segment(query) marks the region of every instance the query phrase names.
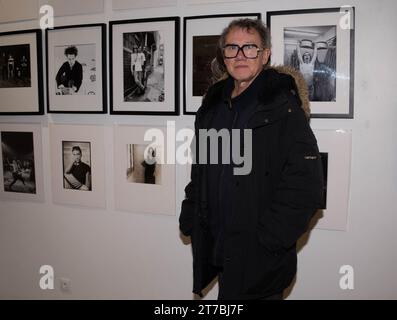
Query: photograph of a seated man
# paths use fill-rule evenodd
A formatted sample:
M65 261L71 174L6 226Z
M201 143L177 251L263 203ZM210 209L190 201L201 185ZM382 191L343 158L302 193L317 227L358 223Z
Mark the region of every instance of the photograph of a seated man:
M75 189L83 191L91 191L91 170L90 166L82 161L82 149L78 146L72 146L72 160L70 164L66 168L64 172L64 189Z

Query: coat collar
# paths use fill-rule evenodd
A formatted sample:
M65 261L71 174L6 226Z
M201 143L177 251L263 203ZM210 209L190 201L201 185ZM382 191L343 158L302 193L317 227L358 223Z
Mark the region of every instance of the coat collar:
M269 67L265 69L258 76L262 86L261 93L256 97L257 101L252 101L257 105L256 110L247 123L247 128L254 128L262 125L266 125L276 121L290 112L291 112L291 101L290 97L292 93L308 118L310 117L310 110L307 86L303 77L300 73L289 67L281 66L279 67ZM229 102L234 83L232 77L227 78L217 82L211 87L203 98L203 102L197 113L198 124L202 128L209 128L213 117L216 112L216 106L221 102Z
M275 107L275 99L279 96L281 92L290 91L299 99L299 102L308 119L310 116L310 105L307 86L302 74L291 67L287 66L271 66L264 69L258 77L262 77L261 81L263 84L262 94L258 95L258 100L259 104L270 109ZM217 82L210 88L205 96L204 96L201 109L208 111L217 103L221 100L228 102L234 84L233 79L229 76Z

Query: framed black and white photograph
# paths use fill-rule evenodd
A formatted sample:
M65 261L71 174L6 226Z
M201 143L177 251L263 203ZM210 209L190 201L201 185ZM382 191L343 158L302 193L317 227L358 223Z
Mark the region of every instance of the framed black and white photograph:
M261 13L247 13L245 14L231 14L219 15L197 16L184 17L184 48L183 75L184 73L183 86L184 90L183 95L184 99L183 114L195 114L201 103L202 98L213 81L211 63L216 56L216 52L220 35L225 27L233 20L239 18L261 19Z
M106 29L105 24L93 24L91 25L77 25L61 27L57 27L53 29L46 29L47 71L47 92L48 112L69 113L107 113L106 64Z
M272 64L282 64L290 66L301 72L307 83L312 112L310 117L317 118L353 118L354 92L354 7L343 7L341 8L333 8L306 10L283 11L267 12L267 24L270 28L272 41L272 53L271 60Z
M71 141L62 141L63 157L63 172L64 178L63 183L64 189L73 189L83 191L92 191L91 174L91 142Z
M110 114L138 114L175 115L179 114L178 96L179 80L179 17L113 21L110 21Z
M166 134L167 131L165 127L154 127L118 125L114 127L114 193L116 210L128 211L136 213L146 213L170 215L175 215L176 205L176 192L175 161L168 161L169 157L166 142L167 141ZM145 141L145 135L153 132L162 137L154 141Z
M15 200L43 201L44 197L43 192L43 180L41 130L40 125L30 124L0 124L0 138L1 144L0 157L1 161L0 178L0 198Z
M324 183L324 199L322 207L322 216L316 224L316 228L322 229L346 231L348 227L349 193L350 187L351 163L351 148L352 134L350 130L339 129L337 130L330 130L318 129L313 131L317 139L323 165Z
M50 141L52 192L53 202L58 204L82 206L86 207L103 208L106 206L106 200L105 163L104 130L103 126L87 125L50 124Z
M0 115L34 115L43 114L44 110L43 105L43 86L42 63L41 30L24 30L20 31L0 33L0 96L2 102L0 106Z

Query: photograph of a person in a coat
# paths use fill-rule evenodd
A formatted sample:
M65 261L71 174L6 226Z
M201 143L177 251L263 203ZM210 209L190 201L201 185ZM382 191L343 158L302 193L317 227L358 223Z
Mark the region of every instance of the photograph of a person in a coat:
M56 76L56 80L57 88L62 91L62 94L74 94L78 92L82 83L83 77L83 69L82 64L77 60L78 50L76 46L70 46L65 49L64 53L67 59L62 65L59 69Z
M193 292L201 296L203 290L218 276L219 288L218 299L282 299L284 290L292 283L297 270L297 241L307 230L311 219L323 203L323 181L322 164L316 139L309 125L310 110L307 86L300 72L288 67L270 67L269 62L271 50L269 31L260 20L240 19L231 22L220 36L217 57L213 65L219 78L208 90L196 115L195 122L195 137L192 149L195 157L192 167L191 180L186 187L179 220L181 233L191 237L193 260ZM237 175L234 170L240 165L232 162L228 164L220 159L221 151L217 150L218 164L199 163L200 129L214 130L250 129L252 133L251 171L247 174ZM212 146L207 155L209 160ZM231 138L231 148L235 147Z

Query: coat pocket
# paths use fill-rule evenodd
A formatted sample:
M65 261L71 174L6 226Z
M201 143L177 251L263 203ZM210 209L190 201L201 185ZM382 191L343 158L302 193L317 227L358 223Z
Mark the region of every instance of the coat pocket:
M262 243L260 233L257 233L255 242L249 250L245 264L242 290L244 294L256 295L259 294L264 296L273 294L282 291L285 286L287 274L291 274L294 268L293 263L291 266L291 256L284 251L274 250L269 249L267 243Z

